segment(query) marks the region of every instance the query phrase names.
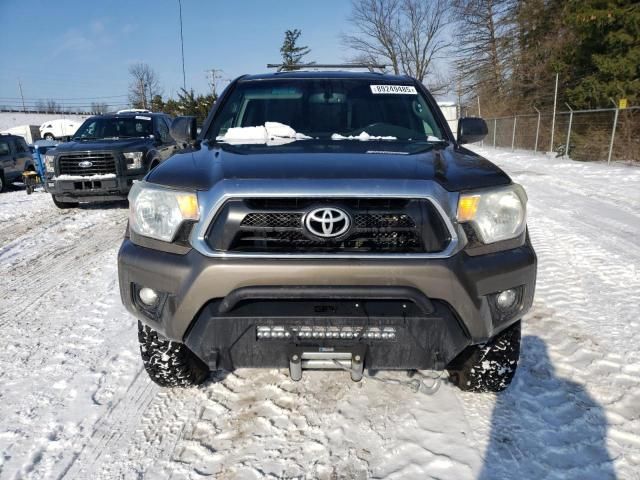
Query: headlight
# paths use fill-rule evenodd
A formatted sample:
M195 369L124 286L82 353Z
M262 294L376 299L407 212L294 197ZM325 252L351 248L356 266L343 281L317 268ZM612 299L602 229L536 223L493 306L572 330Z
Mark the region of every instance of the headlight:
M527 195L520 185L514 184L509 186L484 191L461 194L458 204L457 218L460 223L470 222L481 242L487 244L514 238L522 234L526 225L526 209Z
M188 220L197 221L199 217L199 208L196 194L192 192L177 191L144 182L135 182L129 194L130 210L130 228L136 233L143 236L153 238L167 242L173 241L175 236L183 222Z
M45 153L44 158L45 169L49 172L53 174L55 170L55 155L50 154L46 154Z
M124 156L126 160L127 169L138 169L142 167L142 163L144 152L125 152Z

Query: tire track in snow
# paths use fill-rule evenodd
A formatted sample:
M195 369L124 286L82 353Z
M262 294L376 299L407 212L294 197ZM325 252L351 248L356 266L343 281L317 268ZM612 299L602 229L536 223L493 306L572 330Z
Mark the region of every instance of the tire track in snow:
M62 473L59 477L76 478L94 478L100 464L113 461L119 451L138 426L136 419L140 420L143 413L150 405L159 389L148 378L144 369L140 367L133 380L121 397L117 399L92 427L92 432L84 446Z
M137 435L127 456L129 460L138 459L125 470L142 472L153 478L198 478L205 475L221 478L276 478L306 476L310 478L417 478L449 472L458 478L473 478L473 470L482 462L471 439L471 429L463 416L444 424L441 419L460 411L455 388L445 384L434 396L416 394L409 389L368 380L356 384L339 372L306 372L301 383L293 383L282 371L245 369L227 375L196 390L169 395L146 430ZM122 476L124 471L115 469L104 478ZM397 379L405 376L405 372L384 373ZM464 432L451 435L451 428Z
M19 238L0 249L0 275L9 279L0 286L0 295L13 308L0 313L0 327L8 322L20 320L27 316L29 311L39 304L41 296L55 289L64 288L68 282L74 278L74 272L86 271L101 263L101 253L114 247L122 237L127 215L122 211L110 211L104 212L79 210L72 215L65 215L60 219L32 230L28 236Z
M525 186L529 195L529 222L531 238L538 255L539 266L536 301L524 324L524 339L520 365L514 383L495 406L482 405L469 398L464 407L484 438L491 438L486 447L488 460L479 478L504 479L538 477L552 474L558 478L637 478L640 467L640 363L636 352L640 334L637 314L640 310L640 253L632 240L640 235L640 216L637 209L627 207L628 193L624 184L620 190L608 189L604 198L599 194L607 176L590 174L585 177L569 172L569 179L541 156L541 164L519 159L516 153L497 162L507 170L519 170L513 177ZM603 167L598 165L580 165L586 171ZM625 173L638 176L633 168Z

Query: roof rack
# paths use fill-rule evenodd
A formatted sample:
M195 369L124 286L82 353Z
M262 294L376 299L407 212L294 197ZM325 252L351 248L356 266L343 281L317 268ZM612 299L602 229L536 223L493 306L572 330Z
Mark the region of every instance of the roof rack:
M277 68L279 73L284 70L289 70L293 71L297 70L314 68L345 69L366 68L371 72L377 69L382 70L386 69L389 65L382 64L364 63L331 64L323 64L312 63L308 64L298 64L294 65L280 64L267 64L267 68Z

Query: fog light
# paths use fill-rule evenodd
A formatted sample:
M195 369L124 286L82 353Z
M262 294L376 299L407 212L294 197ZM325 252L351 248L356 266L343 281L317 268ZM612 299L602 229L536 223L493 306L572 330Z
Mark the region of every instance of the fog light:
M139 298L145 305L152 306L156 304L158 300L158 294L153 289L146 287L142 287L139 292Z
M504 291L500 293L496 296L496 303L499 309L503 310L508 310L513 307L517 299L517 291L514 289L510 289Z

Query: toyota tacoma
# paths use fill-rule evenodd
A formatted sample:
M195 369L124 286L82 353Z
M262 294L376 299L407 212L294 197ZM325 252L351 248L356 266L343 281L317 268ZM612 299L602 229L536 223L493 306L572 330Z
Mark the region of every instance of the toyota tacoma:
M161 113L123 111L117 113L89 117L78 129L70 142L60 144L44 156L46 171L45 189L52 195L53 202L60 209L76 207L81 203L125 200L134 181L142 179L149 171L175 153L179 144L170 136L171 117Z
M480 118L460 118L456 138L426 87L409 77L370 72L302 70L240 77L230 84L215 104L198 135L193 117L177 117L172 124L172 136L190 146L135 183L129 195L130 220L118 258L120 295L125 306L139 321L138 335L143 363L152 380L163 386L188 386L203 382L211 371L252 367L287 368L292 380L299 380L307 369L347 369L355 382L369 371L391 369L448 371L451 382L468 391L501 391L510 384L518 363L522 318L533 302L537 260L526 227L526 193L499 168L461 145L482 140L488 129Z

